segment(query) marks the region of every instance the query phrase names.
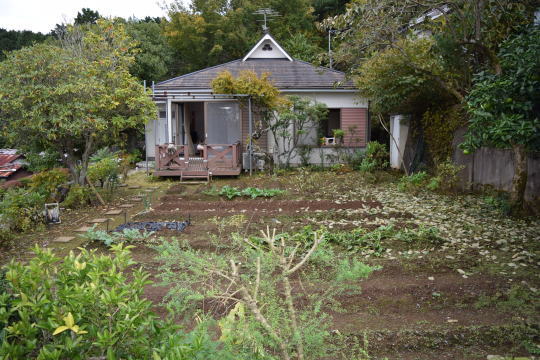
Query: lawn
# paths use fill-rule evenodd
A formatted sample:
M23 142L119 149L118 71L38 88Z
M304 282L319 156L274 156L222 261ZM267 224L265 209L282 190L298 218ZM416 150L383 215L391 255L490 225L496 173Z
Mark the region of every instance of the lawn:
M149 200L136 203L128 212L129 221L178 221L190 218L192 224L181 234L166 229L135 245L133 256L158 283L160 273L155 246L174 236L204 257L235 258L234 233L245 239L257 235L268 226L289 234L324 227L329 245L337 256L346 255L380 269L356 284L361 291L340 293L336 298L338 306L322 307L328 318L332 341L340 348L331 358L351 358L355 349L362 346L372 358L411 359L485 359L487 355L532 355L540 353L540 323L538 293L540 286L540 221L536 219L513 219L506 216L482 195L444 195L423 191L414 194L398 191L396 175L388 173L366 176L359 173L315 172L297 170L277 176L261 175L216 179L210 184L188 185L166 180L149 183L141 173L131 177L130 182L142 185L140 189L120 189L111 207L117 207L137 195L145 195ZM51 247L60 255L79 246L108 251L102 244L77 239L68 243L54 243L52 238L70 233L86 219L100 215L105 209L93 208L65 214L62 225L20 239L16 248L2 256L2 264L11 258L25 259L32 255L26 252L32 242ZM238 188L281 189L266 197L237 196L230 200L218 192L225 186ZM315 294L327 285L324 276L306 282L293 281L293 289L304 295L297 297L297 306L302 306L302 297ZM147 286L146 297L155 303L157 312L165 317L163 300L171 286ZM220 319L228 313L229 307L208 306L204 301L196 306ZM123 222L123 215L115 216L110 226ZM304 270L308 278L311 267Z

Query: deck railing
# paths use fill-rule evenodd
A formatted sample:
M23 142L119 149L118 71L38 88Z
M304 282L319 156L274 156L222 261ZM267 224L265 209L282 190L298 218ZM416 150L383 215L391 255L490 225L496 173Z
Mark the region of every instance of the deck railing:
M214 169L239 169L241 166L241 151L240 142L232 144L208 144L196 145L201 156L193 155L187 156L187 145L180 145L168 144L156 145L156 170L207 170L211 171Z

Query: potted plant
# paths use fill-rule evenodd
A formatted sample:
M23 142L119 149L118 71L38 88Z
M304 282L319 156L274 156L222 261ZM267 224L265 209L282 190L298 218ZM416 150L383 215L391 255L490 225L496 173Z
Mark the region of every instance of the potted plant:
M343 142L344 137L345 133L344 130L340 129L333 129L333 133L334 137L336 140L336 144L342 144Z

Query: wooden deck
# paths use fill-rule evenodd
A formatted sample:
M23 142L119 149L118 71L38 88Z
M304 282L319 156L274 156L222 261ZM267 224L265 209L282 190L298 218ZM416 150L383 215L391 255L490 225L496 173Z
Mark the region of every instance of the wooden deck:
M239 142L234 144L222 144L200 145L198 153L194 155L187 156L187 145L181 145L165 144L156 146L156 168L153 175L160 176L177 176L182 179L205 179L208 181L213 176L232 176L239 175L241 171L241 147Z

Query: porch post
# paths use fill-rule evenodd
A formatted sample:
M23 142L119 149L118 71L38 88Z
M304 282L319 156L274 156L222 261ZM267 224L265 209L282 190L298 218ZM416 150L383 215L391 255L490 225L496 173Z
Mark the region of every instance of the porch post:
M253 159L252 138L252 131L253 133L252 126L253 128L252 121L252 110L251 97L252 96L248 97L248 109L249 121L249 125L248 129L249 133L248 152L249 156L249 171L250 177L252 174L252 163Z
M167 99L167 127L168 143L172 143L172 99L168 98Z

